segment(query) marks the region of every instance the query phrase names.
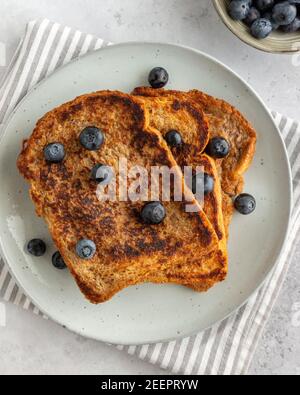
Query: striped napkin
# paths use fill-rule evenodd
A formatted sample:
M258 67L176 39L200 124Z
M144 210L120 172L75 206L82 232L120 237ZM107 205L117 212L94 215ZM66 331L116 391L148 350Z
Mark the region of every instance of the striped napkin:
M294 181L295 207L293 212L292 225L289 240L275 269L263 288L251 298L249 302L233 315L210 329L188 338L164 344L125 347L121 346L117 348L174 373L189 374L246 374L250 363L263 329L269 317L280 290L291 260L296 239L299 235L300 225L299 217L300 209L299 199L300 195L300 128L299 124L276 113L272 113L282 133L287 146L293 172ZM28 90L51 73L57 68L77 57L106 45L102 40L82 33L49 21L44 20L39 22L35 21L28 24L25 35L21 42L5 77L0 92L0 122L1 124ZM38 310L16 285L9 272L1 259L0 264L0 297L34 312L42 315Z

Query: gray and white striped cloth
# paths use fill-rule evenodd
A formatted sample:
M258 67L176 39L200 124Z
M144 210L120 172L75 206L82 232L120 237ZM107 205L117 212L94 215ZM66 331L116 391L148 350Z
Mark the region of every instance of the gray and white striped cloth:
M272 113L282 133L287 146L292 168L294 180L295 207L293 213L292 225L289 240L274 272L262 289L242 308L226 320L206 331L192 337L164 344L124 347L117 348L170 371L187 375L194 374L246 374L257 344L280 290L291 260L296 239L300 236L299 218L300 208L300 128L299 124L276 113ZM0 124L4 121L6 117L30 88L46 77L57 68L73 59L86 53L100 48L105 45L104 41L49 21L44 20L31 22L27 26L26 33L20 44L1 86L0 97ZM19 305L36 313L41 314L16 285L1 259L0 264L0 297L5 300Z

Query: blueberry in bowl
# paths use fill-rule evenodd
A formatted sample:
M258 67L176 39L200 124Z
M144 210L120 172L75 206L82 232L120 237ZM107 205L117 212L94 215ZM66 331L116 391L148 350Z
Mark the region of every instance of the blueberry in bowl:
M300 0L213 0L214 5L222 20L229 29L240 39L253 47L266 52L275 53L292 53L300 51Z

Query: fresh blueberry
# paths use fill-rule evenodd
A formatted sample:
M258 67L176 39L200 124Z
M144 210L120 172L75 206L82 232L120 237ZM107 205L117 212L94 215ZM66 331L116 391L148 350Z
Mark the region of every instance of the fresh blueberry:
M96 246L94 242L90 240L84 239L78 242L76 246L76 252L78 256L82 259L88 260L93 258L96 252Z
M268 20L263 18L262 18L255 20L251 27L251 33L255 38L259 39L263 39L269 36L272 31L273 31L273 27L271 21Z
M282 26L288 25L292 23L295 19L297 15L297 10L296 6L292 4L288 1L284 1L279 3L275 5L272 12L272 16L275 22Z
M90 151L95 151L97 150L103 145L104 141L104 135L102 131L99 128L95 127L86 127L82 132L80 136L80 142L83 147Z
M62 162L65 157L65 150L63 145L59 143L51 143L44 148L44 155L47 162L52 163L58 163Z
M228 7L228 12L232 19L237 20L242 20L246 18L250 10L250 5L251 3L247 0L232 0Z
M160 67L156 67L150 72L149 77L149 82L152 87L153 88L157 89L162 88L167 84L169 80L169 76L167 71L164 68Z
M32 255L36 257L40 257L44 255L46 251L46 246L45 242L39 239L34 239L30 241L27 246L27 251Z
M208 195L209 193L213 192L215 183L213 177L206 173L197 173L197 174L193 176L192 183L192 191L194 195L199 196L201 195L199 194L204 194L204 196Z
M167 142L170 147L177 147L181 146L183 142L181 134L177 131L175 130L171 130L166 134L165 138Z
M141 214L142 218L145 223L150 224L156 225L161 224L164 220L166 216L166 211L164 206L159 202L153 202L146 204L143 209Z
M281 27L282 31L286 33L293 33L298 31L299 29L300 31L300 20L297 16L294 21L291 24L287 25Z
M243 21L246 25L250 27L253 23L253 22L261 17L260 11L256 8L255 7L251 7L249 12L247 16Z
M52 262L53 266L57 269L62 270L66 269L67 266L66 265L59 251L56 251L52 257Z
M273 20L272 14L272 10L270 11L266 11L268 12L263 13L262 17L265 19L269 20L271 22L273 30L277 30L280 26L278 23Z
M256 7L261 11L265 11L272 8L274 5L274 0L256 0Z
M230 146L229 142L225 139L220 137L215 137L209 141L206 151L208 155L216 159L226 158L225 157L229 155L230 150Z
M114 175L113 169L109 166L98 164L92 169L91 178L98 183L104 185L108 185L111 181Z
M251 195L247 194L240 194L235 200L234 205L237 211L240 213L244 215L248 215L254 212L256 208L256 202L255 198Z

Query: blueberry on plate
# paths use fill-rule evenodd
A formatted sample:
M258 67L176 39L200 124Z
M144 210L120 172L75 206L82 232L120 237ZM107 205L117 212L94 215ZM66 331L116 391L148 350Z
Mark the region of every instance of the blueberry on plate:
M40 257L44 255L46 251L46 245L44 241L39 239L32 239L27 245L27 251L32 255L36 257Z
M232 19L237 20L242 20L246 18L250 10L250 6L251 2L248 1L250 0L234 0L232 1L231 1L228 7L228 12Z
M96 252L96 246L94 242L90 240L86 239L83 239L78 242L76 246L76 252L79 258L80 257L82 259L88 260L93 258Z
M152 87L152 88L156 89L163 88L167 84L169 80L169 76L167 71L164 68L160 67L156 67L150 72L149 77L149 82Z
M272 13L272 17L276 23L277 23L281 26L283 26L291 24L295 19L297 15L297 9L295 5L291 4L293 2L286 1L278 3L274 7Z
M234 205L237 211L242 214L244 215L248 215L254 212L256 208L256 201L254 197L252 195L244 193L244 194L239 195L235 200Z
M151 202L147 204L146 204L143 209L141 214L142 218L145 223L150 224L156 225L161 224L164 220L166 216L166 211L164 206L159 202Z
M183 141L181 134L177 131L176 130L172 130L168 132L165 137L166 141L170 147L179 147L182 145Z
M98 184L107 185L110 183L113 178L114 174L114 173L113 169L109 166L98 164L92 169L91 176L92 180L96 181Z
M52 263L55 268L59 270L63 270L67 267L59 251L58 251L54 253L52 257Z
M215 137L210 140L208 144L206 149L206 153L210 156L216 159L219 159L224 158L229 155L230 149L230 145L228 141L224 138L220 137Z
M262 18L255 20L251 27L251 32L252 36L258 39L263 39L269 36L273 30L273 26L270 20L263 18Z
M52 163L59 163L63 161L65 157L65 151L64 146L60 143L51 143L44 148L44 156L47 162Z
M81 132L80 137L80 142L82 146L86 149L90 151L95 151L99 149L103 145L104 141L104 135L102 131L99 128L95 127L87 127Z
M208 195L209 193L213 192L215 183L213 177L206 173L197 173L197 174L193 176L192 183L192 190L193 194L200 197L201 194L204 194L204 196Z

